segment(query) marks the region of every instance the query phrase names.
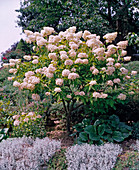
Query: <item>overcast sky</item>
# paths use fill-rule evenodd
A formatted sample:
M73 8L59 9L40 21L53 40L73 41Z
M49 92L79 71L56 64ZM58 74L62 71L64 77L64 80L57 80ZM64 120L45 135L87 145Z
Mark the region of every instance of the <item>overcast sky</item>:
M15 43L20 40L23 36L24 35L19 35L22 33L21 28L17 27L16 29L17 24L16 23L18 13L16 12L15 11L15 10L20 8L20 0L0 0L0 53L5 51L6 50L11 47L11 45Z

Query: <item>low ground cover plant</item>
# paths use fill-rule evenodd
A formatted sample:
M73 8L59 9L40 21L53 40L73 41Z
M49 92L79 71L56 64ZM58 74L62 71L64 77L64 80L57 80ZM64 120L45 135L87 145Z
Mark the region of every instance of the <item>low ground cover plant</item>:
M34 169L39 170L42 168L47 169L47 167L46 165L49 160L54 154L55 152L61 148L61 142L53 140L51 140L48 138L41 139L37 138L34 140L31 138L23 137L21 138L10 138L6 140L3 140L0 144L0 169L5 170L15 169L17 170L26 169L30 170Z
M119 155L122 151L122 148L118 145L110 143L105 144L100 146L90 145L89 144L77 145L71 147L67 149L66 156L66 157L68 161L68 170L83 170L87 169L89 170L94 169L109 170L113 168L117 159L118 153Z

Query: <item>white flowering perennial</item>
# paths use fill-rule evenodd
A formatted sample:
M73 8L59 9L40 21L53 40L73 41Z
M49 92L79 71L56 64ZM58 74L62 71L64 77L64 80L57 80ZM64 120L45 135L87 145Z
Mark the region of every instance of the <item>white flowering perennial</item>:
M105 144L100 146L90 145L89 144L77 145L71 147L67 149L66 154L66 158L68 162L68 170L111 170L114 166L116 162L117 158L118 155L122 152L122 148L119 145L111 143L107 143Z
M48 138L47 137L43 139L36 138L35 142L33 139L25 137L22 138L16 138L4 140L0 143L0 170L10 170L14 169L19 170L23 169L26 170L39 170L42 168L47 169L46 164L49 160L54 154L55 152L61 148L61 144L59 141L51 140Z

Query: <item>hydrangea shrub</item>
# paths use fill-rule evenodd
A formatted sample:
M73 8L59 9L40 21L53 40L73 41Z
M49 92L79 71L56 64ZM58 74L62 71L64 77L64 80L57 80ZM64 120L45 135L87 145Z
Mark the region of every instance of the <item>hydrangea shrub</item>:
M34 45L33 49L35 53L31 56L25 55L24 59L28 61L21 64L19 59L11 59L8 64L4 64L5 67L11 66L9 72L15 75L13 86L17 87L22 90L27 88L31 91L33 100L41 100L50 96L63 103L64 108L67 120L67 129L70 133L70 120L71 112L76 109L75 104L78 100L79 106L84 105L89 105L94 113L106 113L109 107L113 107L118 102L124 103L129 91L129 95L134 94L135 83L131 83L131 77L134 77L137 73L135 70L130 72L120 64L120 60L130 61L131 57L128 56L124 57L127 52L125 51L128 41L121 41L115 45L111 44L117 36L117 32L107 34L102 38L106 39L105 44L100 41L100 36L93 34L86 30L83 32L81 31L76 33L76 27L71 27L64 32L56 33L52 27L45 27L39 32L33 32L25 29L26 39L27 43L33 43ZM11 81L13 79L12 75Z
M89 144L77 145L71 147L67 149L66 153L66 157L68 162L68 170L90 170L94 169L94 170L98 169L105 170L111 170L114 166L116 162L117 158L118 155L122 152L122 148L119 145L110 143L106 143L106 144L100 146L90 145Z
M32 138L23 137L21 138L10 138L6 140L3 140L0 144L0 169L3 170L9 170L14 169L19 170L24 169L33 170L31 169L38 170L44 167L46 169L45 165L54 154L57 150L61 148L61 142L59 141L51 140L48 138L41 139L37 138L36 138L35 142Z

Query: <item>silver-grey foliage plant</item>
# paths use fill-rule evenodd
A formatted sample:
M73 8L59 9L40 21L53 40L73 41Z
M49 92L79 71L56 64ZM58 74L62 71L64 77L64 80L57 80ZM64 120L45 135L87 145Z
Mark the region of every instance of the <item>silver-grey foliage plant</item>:
M71 147L67 149L66 154L65 153L68 163L68 170L109 170L113 168L116 162L117 156L122 152L122 148L117 144L110 143L106 143L106 144L100 146L90 145L89 144L77 145Z
M61 141L51 140L48 138L47 137L43 139L36 138L35 142L32 138L23 137L21 138L17 138L9 139L5 140L0 143L0 170L39 170L40 168L44 168L44 167L49 160L54 154L56 151L57 150L61 148Z

